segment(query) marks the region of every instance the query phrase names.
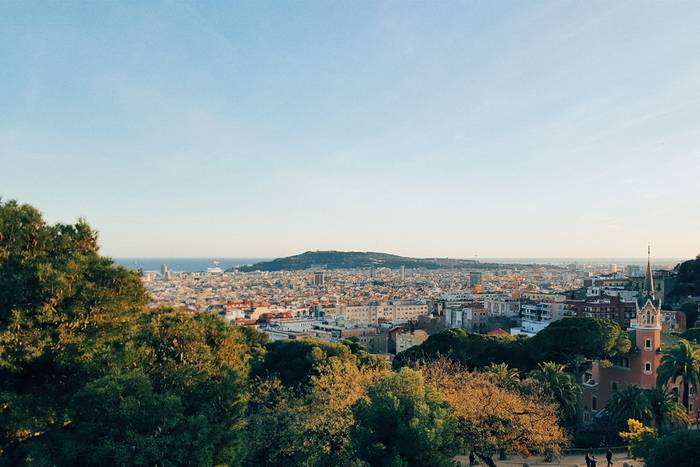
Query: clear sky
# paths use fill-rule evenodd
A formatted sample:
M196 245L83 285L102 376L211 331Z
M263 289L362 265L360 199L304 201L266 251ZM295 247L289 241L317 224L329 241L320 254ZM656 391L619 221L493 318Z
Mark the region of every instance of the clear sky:
M50 221L71 222L82 215L99 231L104 253L115 256L282 256L315 249L374 250L417 256L492 257L641 257L649 240L657 257L692 257L700 251L700 1L415 1L85 2L34 2L9 0L0 2L0 197L36 204Z

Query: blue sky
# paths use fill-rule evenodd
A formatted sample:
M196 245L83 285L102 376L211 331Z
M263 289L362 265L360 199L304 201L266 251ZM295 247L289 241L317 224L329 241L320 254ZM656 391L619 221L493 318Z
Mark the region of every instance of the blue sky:
M85 217L99 232L104 253L115 256L281 256L312 249L377 250L417 256L546 257L640 257L650 240L658 257L691 257L700 249L700 2L599 1L271 2L34 2L0 1L0 196L33 203L53 222Z

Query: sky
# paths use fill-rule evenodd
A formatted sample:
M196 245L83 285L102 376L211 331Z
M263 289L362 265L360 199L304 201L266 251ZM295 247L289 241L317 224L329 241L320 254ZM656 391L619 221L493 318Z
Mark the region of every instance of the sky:
M83 216L98 231L103 254L118 257L273 257L324 249L376 251L423 257L643 257L650 241L655 257L694 257L700 250L700 7L698 1L436 1L36 2L11 0L0 2L0 197L36 205L49 222L73 222Z

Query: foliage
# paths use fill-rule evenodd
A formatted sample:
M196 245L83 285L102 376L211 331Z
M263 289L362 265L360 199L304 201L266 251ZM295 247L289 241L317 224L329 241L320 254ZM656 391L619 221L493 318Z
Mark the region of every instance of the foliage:
M498 364L492 363L485 368L485 373L493 383L500 387L507 389L513 389L517 388L520 382L520 375L518 369L509 367L506 363L502 363Z
M504 363L524 371L536 369L538 364L547 361L552 361L568 365L571 370L578 373L583 366L587 366L590 359L605 359L630 350L631 344L626 334L614 321L595 318L565 318L551 324L531 338L526 338L487 336L458 329L451 329L432 335L423 343L398 354L394 362L395 368L410 366L412 361L431 360L444 356L470 368L483 368L492 363Z
M686 340L681 339L677 345L665 351L661 360L661 364L657 371L657 385L661 386L665 385L669 382L680 382L682 385L682 402L684 407L689 408L689 394L691 386L697 394L700 383L700 348L696 348Z
M527 349L527 339L505 336L507 337L488 336L470 332L460 329L450 329L432 335L423 343L398 354L394 362L394 368L410 365L414 362L424 360L433 360L443 357L447 357L471 369L484 367L492 363L504 363L519 368L530 368L534 364L529 357Z
M99 257L95 232L83 221L70 225L61 224L47 225L37 210L30 206L0 201L0 452L31 434L64 424L68 419L68 405L71 398L86 381L99 378L123 364L124 344L137 329L142 306L146 303L146 293L137 274L113 265L110 259Z
M658 439L650 450L645 458L645 463L647 467L665 467L669 466L680 467L696 467L698 464L698 454L700 451L700 431L696 430L679 430Z
M95 234L86 223L46 225L36 209L12 202L0 203L0 453L3 462L14 465L43 463L49 465L143 465L159 463L206 465L240 463L247 392L245 382L251 366L263 357L265 339L242 328L229 327L219 317L164 311L145 313L146 293L137 274L113 265L110 259L99 256Z
M567 440L557 422L557 405L542 400L539 396L525 396L514 390L509 390L492 383L492 373L470 373L458 365L446 359L440 360L422 365L418 368L424 373L426 380L437 388L450 405L459 423L459 434L466 448L474 452L488 465L494 465L493 456L499 452L512 452L526 457L533 454L558 453L561 447Z
M692 343L693 342L700 344L700 327L695 327L697 328L692 328L688 329L684 332L681 334L681 338L685 339Z
M306 391L291 391L277 379L259 379L253 384L247 431L249 447L245 465L318 465L352 465L354 458L349 431L355 421L352 409L357 400L366 396L367 386L388 371L358 366L353 360L330 357L327 362L318 367L318 375L312 376Z
M619 433L620 437L629 443L630 455L636 458L641 458L646 457L656 440L656 430L643 424L639 421L634 419L628 419L628 431Z
M291 388L308 384L313 376L319 376L319 369L333 357L358 363L362 366L375 369L386 368L386 363L377 356L371 355L362 349L355 348L353 353L351 346L338 343L323 342L313 339L294 339L296 340L278 341L268 344L266 354L260 366L255 369L254 376L279 378L282 384Z
M645 424L653 426L660 433L676 426L687 426L691 422L684 407L676 401L673 395L664 388L656 388L644 389L636 385L628 385L623 389L614 393L607 403L606 408L613 422L621 429L626 425L628 419L638 420Z
M588 359L606 359L621 353L625 353L630 350L631 344L626 334L617 323L609 319L591 318L573 318L569 317L554 322L538 333L530 339L529 346L535 360L539 362L550 361L568 364L579 356Z
M368 388L367 398L358 400L353 407L353 413L356 419L356 425L351 431L352 442L358 457L371 466L451 466L455 465L453 458L458 452L457 421L451 412L451 407L431 385L425 383L423 376L418 372L407 368L403 368L397 372L384 376Z
M581 390L570 374L566 373L564 365L551 362L546 362L539 365L538 369L534 371L529 375L543 386L545 394L549 394L556 402L559 406L559 412L560 420L567 426L575 426L578 409L578 404L581 394Z

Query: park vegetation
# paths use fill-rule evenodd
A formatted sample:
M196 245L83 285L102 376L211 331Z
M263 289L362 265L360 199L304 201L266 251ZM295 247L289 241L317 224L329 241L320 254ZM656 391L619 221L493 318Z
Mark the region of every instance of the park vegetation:
M129 466L134 465L259 466L453 466L457 455L471 453L491 467L505 454L555 456L571 441L580 391L575 378L586 358L608 358L629 349L629 341L616 324L603 320L561 320L531 339L495 338L452 329L435 334L422 345L398 355L395 368L352 341L329 343L308 339L270 342L254 329L227 325L218 315L147 307L148 297L138 274L120 267L99 254L96 232L86 223L48 225L34 207L0 200L0 466ZM655 433L676 419L673 410L638 414L642 420L655 425ZM674 369L668 377L685 377Z

